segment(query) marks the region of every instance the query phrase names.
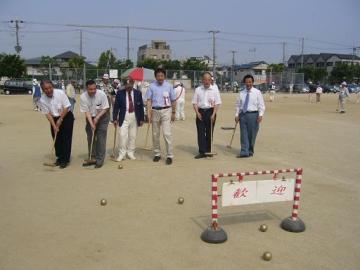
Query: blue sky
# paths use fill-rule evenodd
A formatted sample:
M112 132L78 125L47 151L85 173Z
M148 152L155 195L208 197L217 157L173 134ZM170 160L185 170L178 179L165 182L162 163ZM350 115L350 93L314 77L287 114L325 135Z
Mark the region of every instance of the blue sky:
M14 53L15 37L10 24L6 22L12 19L21 19L25 21L20 32L20 40L23 47L22 56L28 58L43 55L53 55L69 50L79 52L79 32L74 28L62 26L69 23L82 24L123 25L208 31L213 29L220 30L217 41L217 61L222 64L231 63L231 50L237 50L236 63L243 63L256 60L264 60L270 62L282 62L282 42L286 42L286 56L300 53L300 38L305 37L305 53L333 52L338 53L351 53L352 46L360 46L360 0L354 0L304 0L300 1L290 0L277 0L237 1L233 0L213 1L194 0L170 1L157 0L119 1L114 0L90 1L11 0L0 0L0 52ZM168 40L173 52L173 58L183 59L192 56L212 55L212 43L210 34L201 32L189 32L181 33L135 30L131 30L130 35L131 58L135 61L137 49L140 45L150 43L151 39L161 39ZM122 29L84 29L83 54L91 61L96 61L102 51L112 48L119 58L126 57L126 31Z

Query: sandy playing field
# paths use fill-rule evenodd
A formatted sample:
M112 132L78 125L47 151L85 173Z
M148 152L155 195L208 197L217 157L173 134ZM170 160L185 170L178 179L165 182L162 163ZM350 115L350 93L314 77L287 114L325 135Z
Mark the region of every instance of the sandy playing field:
M71 165L63 170L44 167L43 162L50 159L51 139L47 119L33 110L30 96L0 96L0 270L111 269L245 269L360 269L360 216L358 211L360 204L360 104L355 104L354 99L347 104L347 113L342 115L335 112L337 95L323 95L321 104L309 103L307 95L278 95L274 103L266 102L267 108L257 141L254 157L247 159L235 159L239 146L239 129L231 149L226 148L232 133L219 128L234 125L234 106L235 94L222 94L223 102L215 129L214 150L219 154L211 159L193 160L197 150L195 121L188 93L186 106L187 120L173 124L173 136L175 157L173 166L166 166L164 160L154 165L151 152L137 150L137 161L124 161L122 170L117 169L118 164L108 159L102 169L83 168L81 164L87 153L83 116L79 114L77 102ZM219 172L274 169L304 167L300 215L307 227L305 232L297 234L283 231L279 226L280 221L291 214L291 202L220 208L220 224L226 231L229 238L225 244L213 245L201 242L200 234L210 223L210 174ZM114 128L109 125L107 142L109 155L112 148ZM145 126L139 130L137 145L143 146L146 130ZM273 260L267 263L261 259L262 252L272 251ZM266 233L258 232L258 226L265 222L269 228ZM186 198L183 205L176 204L179 196ZM107 198L108 206L100 206L99 200ZM271 179L270 175L260 179Z

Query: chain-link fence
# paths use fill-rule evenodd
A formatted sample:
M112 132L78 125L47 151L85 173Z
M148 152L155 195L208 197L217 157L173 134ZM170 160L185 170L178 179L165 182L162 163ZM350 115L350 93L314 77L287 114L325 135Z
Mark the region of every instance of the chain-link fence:
M104 73L110 74L108 69L84 68L79 69L73 68L66 68L54 67L52 68L40 68L31 74L28 73L28 75L39 80L46 78L50 78L56 84L63 80L67 83L75 79L80 90L84 85L84 80L94 79L99 83ZM304 87L304 73L286 72L288 71L280 73L266 73L262 75L254 75L255 79L255 86L262 91L266 91L273 87L278 91L290 91L291 88L295 92ZM175 81L180 81L189 89L194 89L201 84L201 80L202 74L206 71L196 70L166 70L166 78L171 83L175 83ZM240 77L239 79L233 80L230 72L217 72L216 77L216 82L220 90L226 92L237 92L244 87ZM121 78L121 75L127 70L118 70L118 77Z

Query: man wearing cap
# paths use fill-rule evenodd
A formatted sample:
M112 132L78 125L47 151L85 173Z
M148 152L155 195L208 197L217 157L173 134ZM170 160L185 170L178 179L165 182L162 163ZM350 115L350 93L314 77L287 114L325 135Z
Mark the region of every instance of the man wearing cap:
M160 140L160 126L162 129L166 147L166 164L169 165L173 163L173 151L171 131L171 124L175 119L176 99L176 95L172 85L165 80L165 70L161 68L157 68L154 73L156 81L150 84L146 94L147 104L147 113L149 122L152 122L152 131L154 156L153 161L157 162L161 159Z
M102 78L102 82L100 82L99 87L99 89L103 91L106 95L108 99L109 106L109 111L110 113L112 106L113 108L113 98L112 98L115 94L114 90L110 82L109 81L109 75L105 73ZM112 114L110 114L110 121L112 121Z
M136 159L134 154L135 150L135 146L137 131L138 127L143 125L144 119L143 101L141 92L138 90L133 88L135 82L129 77L123 81L124 90L118 91L116 95L113 111L114 127L119 126L119 136L120 140L119 149L119 154L116 161L121 161L127 156L131 161Z
M196 88L192 101L193 107L196 114L196 121L198 144L199 154L195 155L195 159L204 158L208 156L212 157L212 154L208 154L211 150L211 144L213 137L213 131L215 124L217 112L220 106L221 102L220 94L218 88L212 85L212 81L211 74L206 71L202 76L202 85Z
M185 105L185 88L181 82L177 82L177 80L174 84L174 88L176 95L176 113L175 120L185 120L185 113L184 109Z
M69 84L66 87L66 94L71 104L71 111L74 112L74 108L76 101L76 94L75 87L76 83L75 80L71 80Z
M43 91L43 94L40 99L39 104L41 111L46 117L50 123L52 137L55 139L55 151L57 159L55 165L58 166L62 169L67 167L70 161L74 118L73 114L70 110L71 105L67 97L63 91L59 89L54 89L52 82L49 80L43 80L40 85Z
M33 99L34 109L35 111L39 111L39 104L38 104L40 100L41 96L41 89L39 85L37 80L35 79L33 79L33 86L32 91Z
M240 120L240 132L241 148L240 152L237 156L237 158L245 158L253 156L254 152L255 142L257 134L259 129L259 125L262 120L265 110L265 106L263 97L260 90L253 87L254 79L252 75L246 75L243 80L246 86L244 90L239 93L236 104L235 122L238 123Z
M95 165L95 168L102 168L105 158L106 151L106 147L107 131L109 123L109 105L108 100L106 94L102 91L96 89L96 83L92 80L88 80L86 83L86 90L80 97L80 111L85 114L86 120L86 126L85 128L87 135L89 153L90 152L92 140L93 144L91 156L91 160L83 163L83 166L88 166Z
M342 82L340 86L339 96L338 101L338 111L341 113L345 113L345 107L346 99L350 96L349 91L347 87L347 83L346 82Z

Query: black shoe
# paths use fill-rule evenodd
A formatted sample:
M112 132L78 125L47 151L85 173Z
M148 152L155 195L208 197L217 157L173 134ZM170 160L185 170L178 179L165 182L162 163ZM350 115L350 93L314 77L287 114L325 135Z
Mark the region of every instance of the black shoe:
M253 155L253 153L249 153L249 157L252 157Z
M238 158L248 158L249 156L250 155L245 155L239 154L235 157Z
M104 165L102 164L96 164L94 168L97 169L102 167Z
M193 158L198 159L204 158L207 156L203 153L200 153L198 154Z
M161 158L161 156L156 156L153 158L153 162L158 162Z
M166 160L166 165L171 165L172 163L172 158L169 158L169 156Z
M68 165L68 163L60 163L59 166L60 169L63 169L67 167Z
M61 164L59 160L55 160L57 161L53 164L56 166L60 166L60 164Z

